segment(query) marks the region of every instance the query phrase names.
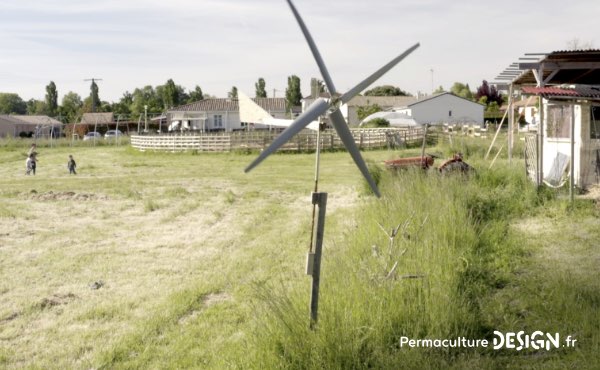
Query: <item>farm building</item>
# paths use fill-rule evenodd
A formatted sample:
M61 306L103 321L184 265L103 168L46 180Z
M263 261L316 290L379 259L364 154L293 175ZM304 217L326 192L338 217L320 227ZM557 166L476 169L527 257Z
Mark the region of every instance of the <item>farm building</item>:
M510 80L510 89L526 95L538 97L538 107L539 127L536 137L530 137L527 154L533 169L530 173L533 180L540 184L544 182L553 186L565 184L567 173L571 189L575 186L583 188L600 182L600 50L575 50L573 51L557 51L546 54L531 54L500 75Z
M480 125L483 123L484 105L455 95L449 92L445 92L412 102L404 107L395 109L396 112L404 114L413 118L417 123L422 124L440 125L444 123L455 124L473 124Z
M47 116L37 115L0 115L0 137L49 137L51 134L53 138L61 135L62 122Z
M206 99L192 103L176 107L167 111L167 124L170 131L188 130L201 131L231 131L267 128L260 125L248 124L240 121L239 106L237 99L232 99L216 98L214 99ZM286 110L286 98L254 98L253 100L260 106L276 118L290 118Z

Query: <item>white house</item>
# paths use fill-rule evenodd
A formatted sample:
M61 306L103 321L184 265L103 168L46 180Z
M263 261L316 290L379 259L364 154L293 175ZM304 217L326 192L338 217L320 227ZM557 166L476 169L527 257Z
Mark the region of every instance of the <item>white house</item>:
M266 128L247 124L240 121L239 105L237 99L221 98L215 98L213 99L206 99L173 108L167 112L167 123L170 130L224 131L234 131L241 130ZM286 111L286 98L254 98L253 100L260 106L276 118L289 118L289 114Z
M395 111L412 117L418 124L425 124L440 125L444 123L457 124L474 124L481 125L483 121L485 105L460 97L448 92L427 97L407 105L406 107L394 109Z

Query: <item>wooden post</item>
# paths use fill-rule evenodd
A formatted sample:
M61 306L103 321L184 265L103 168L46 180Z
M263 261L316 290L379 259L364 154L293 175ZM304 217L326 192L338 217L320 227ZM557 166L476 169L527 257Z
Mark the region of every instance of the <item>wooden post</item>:
M421 151L421 164L422 168L426 168L427 166L427 162L425 158L426 139L427 139L428 124L425 124L425 129L424 129L422 146Z
M502 125L503 122L508 112L508 109L507 109L504 114L498 126L495 134L489 148L488 149L484 158L486 161L494 145L498 135L501 129Z
M571 156L570 161L570 172L569 191L570 201L572 205L574 203L575 171L575 159L574 161L575 150L575 104L571 104L571 127L570 134L571 138L570 143L570 152Z
M317 192L312 192L312 204L318 206L318 217L316 225L315 245L314 256L312 260L312 267L310 271L308 271L312 277L312 284L310 304L310 328L313 329L318 320L318 303L320 279L320 270L325 221L327 197L327 193Z
M541 94L539 97L539 109L540 121L538 125L538 180L538 184L539 186L543 185L544 175L544 131L545 129L544 124L545 114L544 112L543 97Z
M509 119L508 142L508 156L509 164L512 164L513 137L514 121L514 109L513 104L514 100L513 95L513 85L511 82L509 89L509 96L508 109L509 109L508 113Z

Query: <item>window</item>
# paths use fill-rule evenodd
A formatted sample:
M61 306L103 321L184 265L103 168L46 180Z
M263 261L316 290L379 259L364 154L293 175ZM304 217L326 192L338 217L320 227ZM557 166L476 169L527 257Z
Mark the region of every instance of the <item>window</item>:
M452 111L450 109L449 113L449 117L453 116L452 115Z
M213 118L213 125L215 128L219 128L223 127L222 120L222 115L214 115Z
M548 114L547 121L547 136L550 138L557 138L568 139L570 138L572 119L573 106L569 105L549 105L547 110Z
M600 106L591 106L590 111L590 139L600 139Z

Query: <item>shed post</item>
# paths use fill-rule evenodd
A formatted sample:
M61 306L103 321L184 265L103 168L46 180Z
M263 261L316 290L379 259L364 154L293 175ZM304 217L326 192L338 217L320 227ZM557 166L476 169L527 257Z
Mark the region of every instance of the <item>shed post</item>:
M513 85L511 82L509 89L509 99L508 110L509 108L508 114L509 118L508 137L508 154L509 164L512 164L513 135L514 116L513 105Z
M569 190L570 202L573 203L574 201L574 183L575 163L574 159L575 151L574 146L575 148L575 104L573 104L571 111L571 130L570 134L571 138L570 143L570 169Z
M544 141L544 120L545 116L544 111L543 97L544 96L540 95L539 104L539 109L540 121L538 127L538 138L539 142L538 147L538 184L540 187L543 183L544 175Z

